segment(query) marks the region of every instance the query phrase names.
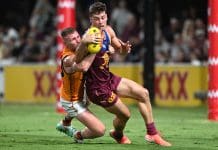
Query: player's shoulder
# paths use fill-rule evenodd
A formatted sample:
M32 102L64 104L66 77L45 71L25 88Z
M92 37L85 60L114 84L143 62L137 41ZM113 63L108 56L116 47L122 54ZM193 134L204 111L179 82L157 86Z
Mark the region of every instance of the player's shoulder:
M106 30L112 38L113 37L115 36L115 33L113 29L110 25L107 25L105 29L106 29Z
M65 48L62 52L61 58L63 59L70 56L71 57L75 55L75 52L74 52L69 49Z
M109 25L107 25L106 28L107 31L110 32L114 31L113 28Z

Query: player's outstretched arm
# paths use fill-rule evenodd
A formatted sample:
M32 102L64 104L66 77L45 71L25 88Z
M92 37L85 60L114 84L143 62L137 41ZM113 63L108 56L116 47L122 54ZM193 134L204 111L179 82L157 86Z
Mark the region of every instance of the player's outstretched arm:
M125 42L124 42L117 37L113 29L109 26L108 25L106 29L107 31L110 35L111 39L111 44L115 49L117 51L122 54L125 54L130 53L131 49L131 45L132 46L129 41Z

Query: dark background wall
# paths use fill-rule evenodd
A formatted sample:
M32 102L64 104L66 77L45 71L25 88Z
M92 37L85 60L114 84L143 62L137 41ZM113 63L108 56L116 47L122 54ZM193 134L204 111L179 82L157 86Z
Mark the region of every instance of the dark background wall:
M167 25L170 17L174 16L182 18L187 14L182 13L186 10L192 11L192 8L196 8L197 11L193 13L196 13L198 17L203 18L204 21L207 22L207 0L156 0L157 4L157 7L159 7L161 14L162 22L162 26L163 26ZM36 0L8 0L4 1L0 6L0 24L2 24L11 25L15 27L19 26L23 24L28 24L28 20L31 14L33 8L36 2ZM95 1L93 0L78 0L77 3L79 5L83 8L84 12L88 6L86 6ZM135 3L138 1L132 0L127 0L128 2L128 7L131 11L136 12L137 9ZM106 3L112 5L117 2L117 0L113 0L109 1L105 0L101 0ZM56 6L57 2L56 0L50 0L50 3L54 6Z

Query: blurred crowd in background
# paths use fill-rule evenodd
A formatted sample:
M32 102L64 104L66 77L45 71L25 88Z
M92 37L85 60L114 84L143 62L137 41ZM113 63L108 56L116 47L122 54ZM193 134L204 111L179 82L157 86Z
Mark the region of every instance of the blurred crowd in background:
M19 2L19 5L14 4L16 9L9 3L7 7L11 5L12 9L7 8L1 9L2 15L0 25L0 57L1 63L9 64L24 63L55 63L57 47L56 38L57 35L56 28L57 19L56 14L56 8L57 2L50 0L37 0L29 2L28 1ZM195 1L195 0L183 7L178 8L174 8L173 4L168 7L160 0L156 0L155 9L155 31L154 35L155 41L154 49L155 53L155 59L156 63L187 63L195 65L199 65L207 61L208 55L207 22L206 14L207 5L206 0ZM143 7L144 0L137 0L137 4L135 0L112 0L110 1L104 1L107 5L109 18L108 23L113 27L116 32L118 37L125 41L129 40L133 44L132 51L129 55L125 56L115 54L111 57L113 62L126 62L139 63L143 61L145 49L144 40L145 42L146 35L144 35L144 11ZM83 34L89 26L88 6L94 1L88 0L77 0L76 11L77 18L76 22L79 33ZM200 2L204 8L200 5L196 5L195 2L199 4ZM188 1L178 0L184 3ZM4 8L3 4L0 8ZM173 8L177 10L172 11ZM178 3L176 0L174 3Z

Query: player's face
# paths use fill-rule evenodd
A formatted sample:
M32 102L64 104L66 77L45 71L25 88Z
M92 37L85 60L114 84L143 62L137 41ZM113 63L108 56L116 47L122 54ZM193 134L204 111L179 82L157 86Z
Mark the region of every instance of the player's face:
M66 36L65 39L65 43L68 48L75 50L81 41L81 38L78 32L77 31L73 32L73 33Z
M100 14L93 14L90 18L90 19L92 26L93 26L97 27L101 29L105 27L106 27L107 23L107 14L103 11L103 12L98 13Z

